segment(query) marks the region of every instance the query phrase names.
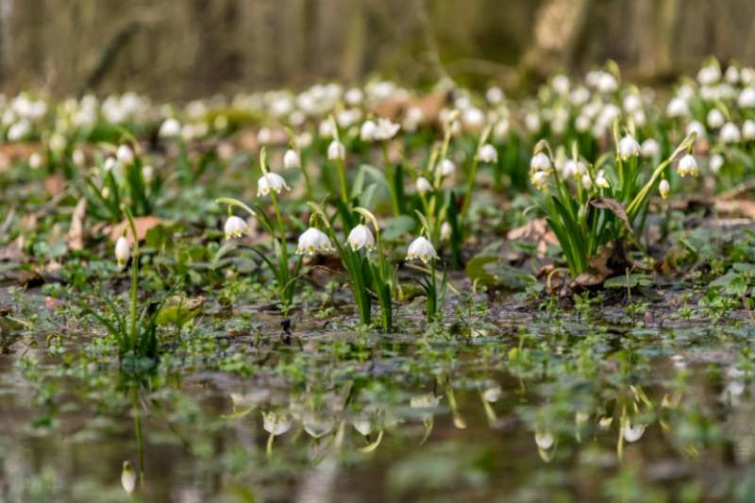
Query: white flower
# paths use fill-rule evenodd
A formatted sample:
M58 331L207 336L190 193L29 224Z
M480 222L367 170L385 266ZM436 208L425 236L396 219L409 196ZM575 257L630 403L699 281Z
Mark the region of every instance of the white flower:
M238 238L245 234L249 233L249 228L247 223L241 218L237 216L229 216L224 225L224 231L226 239Z
M344 100L348 105L352 106L356 106L361 104L364 98L364 94L360 89L356 88L349 88L344 95Z
M284 434L291 428L292 422L288 416L274 412L263 412L263 427L270 435L277 436Z
M415 184L416 191L420 194L425 194L433 189L432 185L429 180L424 177L419 177Z
M167 118L161 125L158 134L159 137L164 138L173 138L179 136L181 132L181 125L176 119L172 118Z
M481 130L484 126L485 122L485 115L480 109L475 107L471 107L466 110L463 115L463 120L464 124L469 130L473 131L477 131Z
M146 165L142 167L142 175L144 179L149 184L152 180L154 175L154 168L150 165Z
M362 125L360 129L360 139L365 142L370 142L375 140L377 134L378 128L376 123L371 120L366 120Z
M121 483L123 488L127 494L132 495L136 488L137 478L136 472L129 461L124 461L121 476Z
M586 165L580 160L569 159L564 162L563 167L561 171L562 175L566 178L575 177L582 174L586 173L587 169Z
M638 441L643 435L647 426L643 424L636 424L634 425L627 421L622 425L622 434L625 440L630 443Z
M502 140L507 138L510 130L510 124L508 118L504 118L498 121L493 129L493 136L497 139Z
M533 156L530 162L530 168L533 170L542 171L546 171L550 170L551 166L551 161L549 157L544 152L539 152Z
M624 109L628 113L634 113L642 109L642 102L640 98L637 94L631 93L625 96L622 104Z
M267 127L262 127L257 134L257 139L260 144L265 145L269 144L272 140L272 134L271 130Z
M130 165L134 160L134 154L132 150L129 146L124 144L119 146L116 152L116 157L119 162L123 165Z
M589 174L585 172L582 176L581 182L583 187L588 190L592 188L593 183L591 178Z
M119 267L123 267L130 258L131 256L131 247L128 240L125 236L120 236L116 242L115 247L115 256Z
M546 451L550 449L554 446L555 442L555 438L553 437L552 433L546 430L547 431L535 431L535 442L539 449Z
M411 132L416 131L424 119L424 114L420 108L416 106L412 106L406 111L403 122L403 128L407 131Z
M579 115L575 121L575 128L580 132L585 132L589 129L591 124L590 122L590 118L584 115Z
M549 171L536 171L531 174L531 183L535 186L541 190L545 188L548 182L549 178Z
M409 246L407 252L406 259L411 260L418 259L425 263L433 259L437 259L437 254L432 244L424 237L420 236L413 241Z
M451 176L455 172L456 168L455 164L449 159L445 158L440 162L439 167L440 173L442 177L446 177Z
M320 123L318 132L320 137L325 138L330 138L334 136L333 124L332 124L331 120L325 120Z
M608 181L605 176L604 170L599 170L596 176L595 181L595 185L602 188L608 188L610 187L610 183Z
M327 152L327 156L328 160L335 161L339 160L341 161L345 160L345 148L343 144L339 141L333 140L328 147Z
M301 161L299 153L295 150L289 148L285 153L283 159L283 164L285 169L297 168L301 167Z
M497 151L493 145L488 143L481 147L478 155L480 160L485 163L496 163L498 160L498 155Z
M667 179L662 179L659 185L659 192L662 198L665 199L667 198L670 192L670 185Z
M738 84L740 76L738 68L734 66L729 66L726 71L724 75L726 81L730 84Z
M552 81L552 86L555 92L560 95L566 95L569 93L570 85L570 81L568 77L564 75L556 75Z
M41 168L44 162L44 160L41 154L37 152L33 152L29 157L28 162L30 168L35 170Z
M397 134L401 127L399 124L395 123L388 119L383 118L379 118L377 123L375 135L374 136L375 140L382 141L386 141L392 138Z
M686 154L679 162L677 168L677 173L683 177L687 175L697 176L698 172L698 165L696 160L692 154Z
M742 136L744 140L748 141L755 140L755 122L751 119L747 119L744 123L742 127Z
M724 124L720 132L720 141L727 144L730 143L736 143L740 141L741 137L739 129L737 125L731 122L727 122L729 123Z
M718 64L711 64L700 69L697 75L698 82L702 85L710 85L714 84L720 80L721 76L721 72Z
M642 142L641 147L641 152L644 157L652 158L660 155L660 145L656 140L652 138L648 138Z
M689 107L687 102L683 97L677 96L670 100L667 106L666 113L669 117L685 117L689 115Z
M688 136L694 132L698 138L702 138L706 136L706 131L705 127L701 122L697 121L690 122L685 131Z
M86 162L86 155L80 149L76 149L72 152L71 157L73 164L77 167L82 168Z
M299 238L296 253L300 255L307 255L312 256L318 253L327 253L335 251L329 238L325 233L318 229L310 226Z
M725 161L723 156L719 154L714 154L709 158L708 166L712 174L718 174L720 170L723 166Z
M616 78L611 74L607 72L603 72L599 79L597 83L597 89L602 93L610 93L616 91L618 87L618 82Z
M286 183L285 179L281 176L272 172L268 172L259 179L257 183L257 196L260 197L265 196L272 192L279 194L284 190L290 190Z
M494 86L487 89L486 94L486 101L492 105L496 105L503 101L504 97L504 92L498 87Z
M525 125L528 131L532 133L538 132L541 128L541 124L540 117L535 112L531 112L525 115Z
M722 127L725 121L725 118L722 112L716 108L712 108L708 113L706 117L706 121L708 126L714 129Z
M738 104L740 108L751 108L755 107L755 87L748 87L742 90L738 98Z
M620 140L618 148L620 156L624 161L639 154L641 150L640 146L637 142L632 136L626 135Z
M440 236L441 240L446 241L450 239L452 235L452 228L450 223L446 221L444 221L441 225L440 232Z
M355 251L365 248L369 250L373 249L375 245L375 239L369 228L365 224L360 224L353 228L349 234L347 240L349 246Z

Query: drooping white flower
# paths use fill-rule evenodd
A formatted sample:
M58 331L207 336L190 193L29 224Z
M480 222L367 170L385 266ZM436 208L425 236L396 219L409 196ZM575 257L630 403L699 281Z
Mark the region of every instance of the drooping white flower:
M737 125L731 122L725 123L721 129L719 138L721 142L727 144L740 142L741 136L740 131Z
M713 154L710 158L708 162L708 166L711 173L715 175L719 173L724 164L725 160L723 156L719 154Z
M748 119L743 123L742 130L742 138L746 141L750 141L755 140L755 123L752 119Z
M563 167L561 171L562 175L566 178L576 177L586 173L587 169L586 165L580 160L569 159L564 162Z
M285 153L283 159L283 164L285 169L301 168L301 159L299 154L296 150L292 149L288 149Z
M503 394L502 390L500 386L495 386L485 390L482 394L484 400L489 403L495 403L500 399Z
M485 123L485 115L479 108L471 107L464 111L462 118L465 126L468 130L473 131L480 131L484 127Z
M437 254L431 242L424 237L420 236L415 239L408 247L406 258L408 260L413 260L418 259L425 263L437 258Z
M595 181L595 185L602 188L607 188L611 187L609 182L605 176L605 174L604 170L599 170L596 176Z
M132 495L136 488L137 476L136 472L129 461L124 461L121 476L121 483L124 490L127 494Z
M670 184L667 179L662 179L659 185L659 192L662 198L665 199L669 196L670 192Z
M347 242L351 249L355 251L365 248L368 250L372 250L375 246L375 238L368 226L361 224L354 227L348 235Z
M644 157L651 158L655 157L660 155L660 146L657 140L652 138L648 138L642 142L641 147L641 152Z
M618 82L615 76L607 72L602 72L597 81L596 86L599 92L607 94L616 91L618 87Z
M642 100L638 95L634 93L630 93L625 96L622 103L624 110L628 113L632 114L642 109Z
M692 154L686 154L679 162L677 168L677 173L683 177L689 175L693 176L697 176L698 172L698 165L696 160Z
M307 255L312 256L318 253L329 253L335 250L328 236L320 230L314 227L309 227L299 238L296 253L300 255Z
M453 175L456 170L455 164L449 159L445 158L440 162L439 167L440 173L442 177L447 177Z
M721 72L720 67L716 64L710 64L700 69L697 75L697 80L701 85L706 86L714 84L718 82L721 78Z
M552 87L557 94L564 96L568 94L570 89L570 82L569 78L565 75L556 75L552 80Z
M550 175L550 171L536 171L531 173L530 179L532 184L539 189L542 190L547 186Z
M488 163L496 163L498 160L498 154L496 148L491 144L487 143L480 148L479 154L479 158L481 162Z
M751 108L755 107L755 87L748 87L742 90L738 98L737 102L740 108Z
M420 177L416 180L415 187L419 194L423 195L428 192L432 191L433 188L431 182L424 177Z
M593 185L592 179L589 174L590 173L586 173L582 175L581 182L582 186L587 190L591 189Z
M487 89L485 96L488 103L492 105L497 105L502 102L504 98L504 93L498 86L494 86Z
M42 155L38 152L34 152L29 156L28 163L30 168L34 170L41 168L44 162Z
M378 128L375 122L371 120L366 120L362 125L360 129L360 139L365 142L370 142L375 140L376 138Z
M706 117L706 121L708 126L715 129L722 127L726 120L722 112L716 108L712 108L708 113Z
M270 192L274 192L275 194L279 194L284 190L290 190L290 187L286 183L284 178L276 173L269 172L260 177L257 183L257 197L267 196Z
M445 221L441 224L440 233L440 237L442 241L447 241L451 238L452 234L452 228L450 223L446 221Z
M640 146L636 140L630 135L626 135L620 140L618 148L620 156L623 160L627 160L632 157L639 155L641 150Z
M224 225L224 233L226 239L238 238L248 233L249 229L248 224L241 218L237 216L229 216Z
M403 126L404 130L411 132L416 131L424 119L424 114L421 108L415 106L411 106L406 112L403 121Z
M724 79L725 77L726 82L733 85L738 83L740 78L740 74L739 69L735 66L729 66L726 70L724 74Z
M85 165L86 161L86 156L83 151L79 149L75 149L71 155L71 159L73 163L76 167L81 168Z
M364 98L364 95L361 89L355 88L349 88L344 95L344 100L348 105L353 106L357 106L361 104Z
M114 251L117 263L119 267L123 267L130 258L131 256L131 247L128 240L125 236L120 236L116 242Z
M159 138L173 138L179 136L181 133L181 124L174 118L167 118L161 125L158 134Z
M698 138L704 138L706 135L706 128L701 122L697 121L691 121L688 125L685 131L688 136L694 132Z
M551 161L549 157L544 152L539 152L532 157L530 163L530 168L533 170L542 171L546 171L550 170L551 166Z
M540 118L538 114L533 112L530 112L526 114L524 122L527 129L530 133L535 133L541 130L541 122Z
M335 161L341 161L345 160L345 154L346 154L344 145L340 141L334 140L329 144L327 151L327 156L328 160Z
M670 100L667 106L666 113L668 117L676 118L679 117L685 117L689 115L689 108L688 103L683 97L677 96Z
M131 148L127 145L124 144L119 146L116 152L116 157L119 162L124 166L129 165L134 162L134 154Z
M377 122L376 129L374 136L374 139L378 141L386 141L392 138L397 134L401 127L399 124L393 122L389 119L383 118L379 118Z

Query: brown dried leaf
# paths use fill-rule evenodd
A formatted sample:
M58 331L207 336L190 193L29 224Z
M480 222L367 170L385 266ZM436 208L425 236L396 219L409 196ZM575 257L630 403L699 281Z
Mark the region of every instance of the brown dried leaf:
M591 206L601 209L607 209L616 215L624 224L630 235L634 232L633 231L624 207L618 200L608 198L599 199L590 201Z
M43 184L46 190L51 196L55 196L59 195L64 192L66 187L66 183L64 178L61 174L57 174L45 178Z
M147 216L143 217L134 217L134 225L136 232L136 236L139 241L143 241L150 230L162 224L162 220L155 216ZM110 229L109 236L114 243L120 236L125 235L128 239L130 243L133 243L133 237L128 220L124 220Z
M736 216L751 219L755 219L755 202L748 200L725 200L717 199L714 203L714 208L717 213L729 216Z
M546 219L540 218L531 221L520 227L509 231L506 236L508 241L521 240L537 243L538 256L544 256L549 245L554 246L559 243L555 235L549 228Z

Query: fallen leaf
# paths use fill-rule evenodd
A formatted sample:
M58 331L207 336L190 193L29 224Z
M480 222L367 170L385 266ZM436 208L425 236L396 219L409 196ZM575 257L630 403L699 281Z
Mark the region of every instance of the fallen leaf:
M630 235L634 233L624 207L620 202L614 199L606 198L599 199L590 201L590 205L599 209L605 209L612 212L615 215L624 223L626 229Z
M86 198L81 198L77 204L72 215L71 223L68 234L68 245L70 250L78 251L84 249L84 222L86 211L87 202Z
M517 240L521 240L537 244L538 257L543 257L547 251L548 246L554 246L559 243L555 235L549 228L546 220L542 218L538 218L529 222L522 226L511 230L507 234L507 240L512 241Z
M736 216L746 218L751 220L755 219L755 202L748 200L727 200L717 199L714 203L714 210L719 214L724 214L728 216Z
M57 174L45 178L43 184L46 190L51 196L55 196L59 195L64 192L66 187L66 183L64 178L61 174Z
M143 241L149 231L162 223L161 219L155 216L145 216L143 217L136 217L133 219L136 232L136 236L139 241ZM109 235L112 242L117 241L122 235L126 236L130 243L133 243L133 237L128 220L124 220L110 229Z

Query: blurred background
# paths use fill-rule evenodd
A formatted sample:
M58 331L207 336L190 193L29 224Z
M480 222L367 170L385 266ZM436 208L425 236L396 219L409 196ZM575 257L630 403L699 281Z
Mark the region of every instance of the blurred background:
M485 85L496 82L511 92L524 89L553 71L581 72L610 58L617 61L626 75L643 83L663 82L685 71L693 71L708 55L755 64L755 0L451 0L0 0L0 84L8 94L31 88L62 96L92 90L102 94L132 90L160 99L180 99L285 86L294 88L333 79L348 83L379 73L408 85L424 85L447 75L466 85Z

